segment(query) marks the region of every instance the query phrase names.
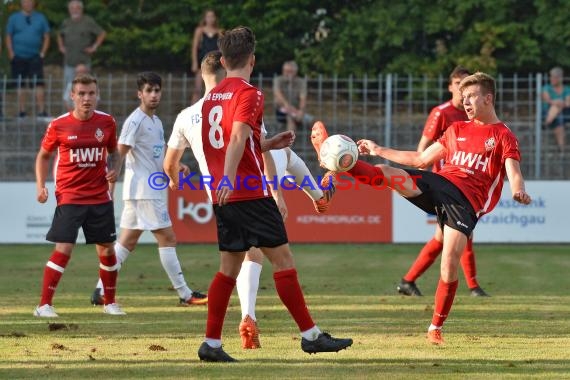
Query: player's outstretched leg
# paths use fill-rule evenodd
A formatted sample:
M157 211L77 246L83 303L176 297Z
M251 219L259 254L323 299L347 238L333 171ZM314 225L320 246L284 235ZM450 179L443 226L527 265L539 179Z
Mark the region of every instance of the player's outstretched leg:
M245 259L242 264L240 272L236 280L236 287L240 302L242 319L239 325L239 332L241 339L243 349L254 349L261 348L259 333L255 311L256 299L259 286L259 281L262 269L263 255L261 251L257 248L252 247L248 252Z
M286 175L290 175L294 178L297 185L300 188L312 199L315 209L319 213L326 212L329 208L335 189L334 184L327 187L319 186L319 185L312 175L304 161L291 149L286 149L287 157Z
M467 244L461 258L461 266L463 270L466 282L470 291L471 296L478 297L490 297L480 286L477 280L477 276L475 256L473 249L473 241L471 236L467 242Z

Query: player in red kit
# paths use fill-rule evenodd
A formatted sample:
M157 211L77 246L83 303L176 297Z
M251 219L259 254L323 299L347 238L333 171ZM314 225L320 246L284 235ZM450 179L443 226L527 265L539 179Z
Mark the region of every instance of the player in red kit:
M449 126L440 139L422 152L410 151L401 151L379 146L371 140L359 140L358 145L361 154L378 156L400 164L417 168L427 168L439 159L445 159L445 165L438 173L409 169L396 168L386 165L373 165L360 161L348 172L359 182L375 186L389 186L425 212L436 214L439 225L443 232L443 243L440 278L436 292L433 318L428 330L427 340L434 344L443 344L441 328L449 313L457 290L459 262L468 240L479 218L493 209L500 198L505 175L508 177L513 199L522 204L529 204L532 200L526 192L520 166L520 154L516 137L497 117L494 106L495 98L495 80L485 73L476 73L463 79L460 85L464 107L469 120L456 122ZM321 139L314 138L313 142L317 148ZM319 137L327 134L323 127ZM401 178L408 178L402 184Z
M417 149L420 153L440 138L452 122L468 120L462 104L462 97L458 87L461 81L471 73L464 67L458 66L450 73L448 88L452 95L452 99L432 109L428 117ZM397 287L399 293L411 296L418 296L422 295L415 282L434 262L441 253L443 245L443 237L441 228L436 227L435 233L432 239L427 242L410 268ZM476 266L472 236L468 240L466 247L460 261L471 296L489 296L480 286L476 277ZM441 159L433 164L432 171L437 172L441 170L443 163Z
M352 339L338 339L320 331L308 311L298 279L282 216L263 179L264 167L260 140L264 102L262 92L249 83L254 64L255 36L248 27L238 27L223 34L217 43L222 53L221 62L228 75L206 95L202 109L202 142L208 172L203 174L212 176L212 199L216 220L221 263L219 272L215 275L209 289L208 313L205 339L198 351L199 358L204 361L229 362L236 361L223 350L221 339L222 328L229 300L247 250L252 246L259 247L273 265L275 287L280 298L293 317L301 332L301 348L307 353L338 351L352 345Z
M34 311L34 316L52 318L58 316L53 307L52 300L59 281L69 260L77 238L79 227L83 229L87 244L95 244L100 263L100 275L105 288L105 299L104 312L113 315L121 315L125 314L115 302L115 292L118 268L113 245L116 238L115 222L112 198L109 189L109 184L116 181L118 166L120 162L116 153L117 143L115 120L109 115L95 110L98 96L98 88L96 79L89 75L80 75L73 79L71 97L74 103L74 110L54 119L48 126L36 159L36 172L37 200L44 204L48 198L48 191L45 184L49 169L49 163L53 152L57 151L54 166L55 194L57 205L51 227L47 234L46 239L55 243L55 248L45 268L40 304ZM112 169L107 171L108 154L110 158Z

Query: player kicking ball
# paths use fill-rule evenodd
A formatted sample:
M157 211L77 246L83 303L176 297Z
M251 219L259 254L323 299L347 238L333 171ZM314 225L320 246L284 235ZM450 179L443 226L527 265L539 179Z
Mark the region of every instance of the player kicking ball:
M374 186L388 186L399 193L424 212L436 214L439 225L443 233L443 242L440 277L435 296L434 312L427 336L428 341L436 345L443 344L442 327L451 310L458 283L458 270L460 259L467 242L479 218L493 209L500 198L504 177L508 177L512 194L514 200L525 205L531 203L531 198L526 192L523 178L520 168L520 155L517 139L507 126L498 119L494 106L496 96L495 81L491 76L478 72L463 79L460 84L464 108L469 119L451 124L438 141L431 145L423 152L401 151L379 146L371 140L358 140L359 152L364 155L378 156L403 165L422 169L427 168L437 160L444 159L446 163L438 173L409 169L400 169L385 165L372 165L359 160L348 172L359 182ZM321 123L313 127L311 139L318 152L327 134L325 126Z
M168 211L165 192L151 188L148 183L153 173L162 172L165 143L162 123L156 114L161 98L162 77L152 72L145 72L138 75L137 82L140 104L124 122L118 142L118 151L121 158L125 157L125 176L123 186L124 207L120 220L121 233L114 247L119 265L123 264L134 250L143 231L151 231L157 241L159 257L162 265L179 297L179 304L184 305L201 305L207 303L207 296L189 288L185 280L176 251L176 239ZM103 303L107 296L100 278L91 300L93 305ZM189 170L184 166L179 166L176 170Z

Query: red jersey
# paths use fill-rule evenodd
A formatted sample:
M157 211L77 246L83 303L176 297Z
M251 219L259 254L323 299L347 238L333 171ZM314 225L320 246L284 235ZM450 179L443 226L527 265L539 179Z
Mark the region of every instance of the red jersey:
M202 173L211 176L211 189L217 189L225 186L232 187L233 191L229 201L247 200L268 197L269 193L263 182L264 165L261 151L260 138L264 104L264 98L262 92L241 78L231 77L223 80L211 92L206 95L202 108L202 137L203 149L209 173ZM243 155L237 169L235 182L230 184L224 176L224 167L227 147L230 141L232 126L235 121L242 122L249 125L252 130L246 143ZM214 191L210 191L214 205L218 202Z
M446 102L433 108L430 113L425 123L422 135L428 138L432 141L435 141L442 136L445 131L453 122L460 121L466 121L468 118L464 110L456 108L450 101ZM432 170L434 172L439 172L443 165L443 161L438 161L434 163Z
M505 175L505 160L509 158L520 161L520 153L517 139L507 126L503 123L489 124L479 124L473 121L462 121L451 124L438 141L446 148L445 164L439 173L441 175L457 186L469 201L478 217L491 211L495 206L500 198Z
M116 127L115 120L109 115L95 110L92 117L85 121L76 119L72 113L65 114L53 120L48 126L41 145L43 149L50 152L57 149L57 156L54 163L55 194L58 205L67 204L99 204L111 201L108 182L105 178L107 171L107 152L114 152L117 146Z

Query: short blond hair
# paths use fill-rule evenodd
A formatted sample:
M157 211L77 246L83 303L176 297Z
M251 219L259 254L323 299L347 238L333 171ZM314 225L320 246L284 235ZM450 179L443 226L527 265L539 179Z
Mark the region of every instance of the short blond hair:
M495 79L491 76L485 73L481 72L477 72L473 74L466 77L460 82L459 89L461 92L467 87L473 85L479 85L482 91L483 95L490 94L493 96L493 104L495 103L496 93L496 88Z

